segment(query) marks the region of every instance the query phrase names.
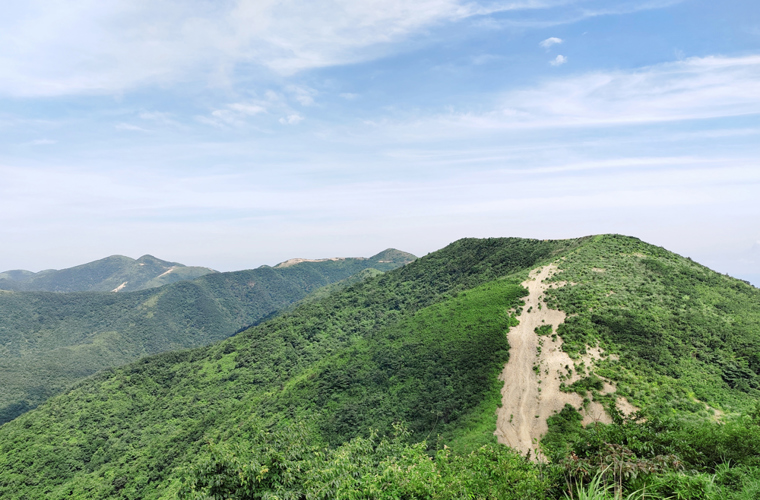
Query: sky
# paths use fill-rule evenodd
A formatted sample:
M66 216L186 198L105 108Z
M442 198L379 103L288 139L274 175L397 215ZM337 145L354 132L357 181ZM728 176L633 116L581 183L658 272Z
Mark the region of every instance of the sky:
M716 270L760 285L760 5L756 1L656 0L416 0L281 0L130 0L29 1L5 5L0 30L0 270L65 268L114 254L155 257L227 271L273 264L294 257L369 256L391 246L422 256L462 237L522 237L560 239L600 233L627 234L690 257Z

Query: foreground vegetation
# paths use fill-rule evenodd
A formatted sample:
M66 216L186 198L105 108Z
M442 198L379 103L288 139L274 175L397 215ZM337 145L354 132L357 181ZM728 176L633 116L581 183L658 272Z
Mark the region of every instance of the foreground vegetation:
M0 495L4 498L293 498L442 499L453 498L609 498L752 499L760 492L760 412L755 361L760 335L760 290L712 272L695 263L632 238L605 236L563 241L506 239L462 240L399 269L314 297L295 309L212 346L145 358L131 365L103 372L0 428ZM550 303L570 314L559 332L571 357L580 355L590 346L601 345L608 354L595 366L586 366L584 382L567 390L585 391L608 406L614 423L581 427L579 409L569 406L549 420L549 432L541 442L546 461L538 463L496 444L493 434L501 384L497 377L509 356L505 333L519 318L523 282L531 268L556 261L562 271L554 279L568 283L546 294ZM616 382L618 392L643 410L628 419L615 410L615 395L601 395L599 379Z
M556 455L550 463L535 463L500 445L483 445L468 453L458 453L440 444L435 453L430 453L427 441L409 445L407 429L397 426L391 435L381 439L373 431L367 438L357 437L336 448L322 448L309 441L312 434L303 426L294 426L281 431L261 431L249 437L245 444L209 443L203 458L185 471L178 490L180 499L261 499L265 498L320 499L458 499L462 498L525 499L568 498L584 500L645 499L754 500L760 495L760 422L756 416L748 415L720 425L715 423L682 425L673 420L642 423L620 419L612 425L595 425L584 429L570 416L571 428L563 427L557 418L552 424L549 438L564 438L571 430L573 450L567 455Z

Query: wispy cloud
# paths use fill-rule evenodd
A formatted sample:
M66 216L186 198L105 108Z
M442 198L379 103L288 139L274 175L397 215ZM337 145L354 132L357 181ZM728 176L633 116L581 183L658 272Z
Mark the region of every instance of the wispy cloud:
M457 128L488 129L538 127L561 127L634 124L760 114L760 54L743 57L714 57L694 58L627 71L593 72L565 78L548 80L530 89L510 91L502 95L492 111L484 113L454 113L436 118L438 124Z
M548 49L554 45L561 44L563 43L563 40L559 38L555 37L551 37L546 39L539 43L540 46L546 49Z
M365 61L403 48L398 43L429 28L466 19L513 11L546 11L575 4L581 9L580 18L600 14L581 0L468 1L464 0L423 0L412 2L397 0L334 0L318 3L301 0L278 2L271 0L235 0L223 3L195 1L179 3L170 0L94 2L87 0L74 0L59 5L40 0L31 0L6 7L0 23L0 93L21 96L61 95L76 93L117 93L147 85L167 85L192 75L201 75L210 82L234 71L239 63L254 64L283 76L307 69ZM619 9L657 8L674 2L638 0L627 2ZM307 103L310 96L303 95L299 97Z
M305 119L304 117L296 113L287 116L279 119L279 122L284 125L296 125Z
M216 127L237 126L237 127L245 125L249 117L255 116L260 114L267 113L269 103L260 101L240 102L228 104L222 108L214 110L207 116L196 116L196 120L202 123Z
M298 102L303 106L310 106L314 104L314 99L318 92L314 89L306 86L292 85L288 85L285 90L292 95L294 99Z

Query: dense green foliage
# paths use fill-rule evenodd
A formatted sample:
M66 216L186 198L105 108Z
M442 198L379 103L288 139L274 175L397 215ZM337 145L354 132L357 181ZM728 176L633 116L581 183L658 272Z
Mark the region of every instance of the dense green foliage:
M565 311L569 316L557 331L565 342L564 349L571 354L585 352L586 346L600 344L611 356L602 362L597 374L617 382L618 393L651 414L671 415L684 413L706 417L714 408L726 411L742 411L760 397L760 290L741 281L714 272L688 259L632 238L617 236L598 236L559 261L560 272L553 278L570 284L547 292L551 306Z
M492 420L499 399L497 375L506 358L506 314L524 292L513 281L497 279L517 272L524 274L536 264L580 243L576 241L559 242L511 239L463 240L403 267L368 280L262 324L214 346L188 351L162 354L94 376L67 393L0 427L0 495L4 498L42 497L133 498L171 497L185 467L205 456L204 441L246 443L262 424L280 426L306 419L313 421L314 440L325 445L369 433L364 417L385 434L397 418L407 419L418 440L441 433L465 446L493 439Z
M642 409L646 422L618 419L614 425L581 428L579 415L570 406L550 420L550 432L541 443L555 463L563 463L576 480L587 480L593 471L617 477L619 490L643 488L659 497L712 499L733 498L755 498L760 490L760 429L757 419L740 416L751 410L760 398L760 291L744 282L714 272L688 259L630 237L599 236L561 258L555 281L566 281L566 285L547 292L549 304L570 314L557 332L565 342L563 348L571 355L585 353L587 346L601 345L608 354L591 374L564 388L582 394L602 389L601 375L617 383L617 392Z
M506 239L462 240L394 271L351 279L311 296L296 307L215 345L154 356L94 375L36 409L0 427L0 496L4 498L276 498L287 499L611 498L750 499L760 494L760 411L755 364L760 340L760 291L634 238L604 236L564 241ZM564 390L594 394L594 399L608 405L614 423L581 426L582 416L570 404L549 420L549 433L541 440L546 463L535 463L494 442L495 411L501 400L498 376L509 355L505 332L516 320L525 291L520 285L532 268L555 261L561 270L553 279L567 283L545 293L550 304L569 313L566 322L556 330L538 327L538 335L562 335L565 350L574 357L599 344L607 353ZM616 410L614 397L600 395L604 381L615 381L618 392L643 410L629 419Z
M8 271L0 273L0 290L23 291L75 292L94 291L109 292L117 289L121 292L136 291L160 286L181 281L194 279L204 275L216 272L209 268L185 266L175 262L167 262L148 255L135 259L118 255L63 270L48 270L37 273L26 271Z
M439 435L451 445L459 438L469 440L471 431L479 443L493 441L488 431L492 426L492 415L500 401L500 383L496 379L508 358L508 343L505 335L509 320L506 310L516 307L527 291L519 285L498 279L426 308L354 343L337 354L326 357L297 378L282 396L282 406L304 408L303 415L325 414L318 423L322 435L330 444L337 445L371 428L389 430L394 422L408 422L414 435Z
M613 425L597 425L584 428L580 425L581 416L569 404L561 413L550 419L549 431L542 441L542 447L565 476L567 490L583 484L595 475L601 475L603 483L613 490L644 491L656 498L702 499L709 500L736 499L756 499L760 493L760 420L757 413L727 418L725 422L690 421L675 417L665 419L655 418L644 421L624 418L618 414Z
M350 259L320 262L307 262L284 268L263 267L247 271L209 274L198 279L131 293L95 293L0 292L0 425L35 406L49 397L60 392L75 381L106 368L120 365L149 354L204 345L223 339L297 301L319 288L372 268L387 270L398 267L413 258L410 254L389 250L369 259Z
M341 498L394 500L403 498L452 500L472 497L522 500L541 497L547 490L548 482L542 473L527 460L504 446L485 445L465 455L456 454L445 448L431 458L426 452L426 443L407 444L405 429L397 427L394 437L381 439L374 432L367 438L357 437L334 449L324 448L309 442L310 433L289 427L286 432L261 431L250 439L245 447L211 444L207 455L187 472L179 493L180 499L189 500L213 498L242 500L271 498L312 500Z

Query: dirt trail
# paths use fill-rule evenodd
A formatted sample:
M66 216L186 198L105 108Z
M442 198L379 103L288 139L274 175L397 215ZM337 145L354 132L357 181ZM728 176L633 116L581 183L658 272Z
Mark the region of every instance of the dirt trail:
M537 451L539 438L548 430L546 420L568 403L580 409L584 400L579 394L560 392L560 375L564 376L567 385L581 378L576 367L582 363L587 367L591 367L594 359L598 359L602 352L598 349L589 349L587 355L576 363L565 353L561 351L562 339L556 336L554 341L551 335L538 336L535 332L536 328L545 325L552 325L554 334L558 325L565 321L566 314L561 311L549 309L543 301L543 294L550 286L563 286L563 283L548 284L544 282L558 270L553 264L532 271L528 280L521 284L529 290L523 312L519 317L520 325L509 330L510 357L500 377L505 382L502 392L502 406L498 411L496 434L499 442L514 448L524 454L530 450L533 457L541 457ZM600 404L592 401L584 411L584 425L595 421L607 423L611 421ZM604 393L614 391L614 386L605 383ZM621 399L621 406L628 404ZM568 368L573 370L569 377Z

